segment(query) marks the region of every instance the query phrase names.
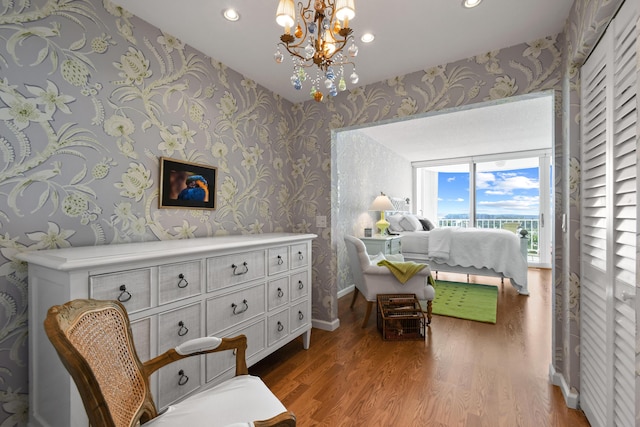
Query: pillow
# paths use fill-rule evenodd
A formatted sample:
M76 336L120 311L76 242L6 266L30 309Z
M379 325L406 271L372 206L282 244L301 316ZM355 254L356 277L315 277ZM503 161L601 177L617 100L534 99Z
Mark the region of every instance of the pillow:
M384 254L381 252L378 253L378 254L371 256L370 257L370 263L373 265L377 265L377 263L381 261L386 259Z
M434 224L429 220L425 218L418 218L418 219L422 225L424 231L429 231L435 228Z
M419 231L423 230L423 226L415 215L407 214L400 220L400 224L405 231Z
M395 214L386 218L386 219L390 224L389 229L394 232L398 232L403 231L403 227L400 224L401 219L402 221L403 215L401 214Z

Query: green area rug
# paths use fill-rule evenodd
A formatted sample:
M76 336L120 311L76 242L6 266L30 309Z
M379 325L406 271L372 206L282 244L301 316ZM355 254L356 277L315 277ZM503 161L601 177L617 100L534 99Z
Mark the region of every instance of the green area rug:
M497 298L498 288L494 286L456 282L436 281L435 288L436 292L436 296L432 304L432 313L434 314L496 324ZM423 309L426 310L426 305L424 301L421 302Z

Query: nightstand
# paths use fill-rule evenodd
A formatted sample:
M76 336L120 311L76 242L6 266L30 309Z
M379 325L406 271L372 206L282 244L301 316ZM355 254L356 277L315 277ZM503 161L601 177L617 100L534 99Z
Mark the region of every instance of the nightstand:
M376 235L372 237L360 237L360 240L364 243L369 255L375 255L381 252L385 255L396 254L401 254L401 235L395 235L390 236L384 235Z

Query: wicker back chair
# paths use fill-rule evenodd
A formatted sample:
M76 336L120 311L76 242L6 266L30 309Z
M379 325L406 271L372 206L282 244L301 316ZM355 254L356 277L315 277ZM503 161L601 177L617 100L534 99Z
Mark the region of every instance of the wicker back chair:
M197 420L207 420L207 425L212 426L252 422L256 427L273 426L296 426L295 416L287 410L259 378L248 375L245 353L247 345L246 337L242 335L232 338L205 337L191 340L144 363L139 360L134 345L128 315L123 305L116 301L74 300L63 305L50 307L44 324L45 330L64 365L76 383L91 425L95 427L133 427L139 423L154 427L159 426L197 425ZM184 400L159 416L150 391L149 377L152 373L171 362L187 357L233 349L236 353L236 377ZM238 405L228 404L236 400Z

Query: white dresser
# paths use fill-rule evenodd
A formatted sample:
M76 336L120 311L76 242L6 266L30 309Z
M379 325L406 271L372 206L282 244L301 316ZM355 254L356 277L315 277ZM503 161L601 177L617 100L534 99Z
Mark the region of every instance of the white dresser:
M139 358L144 361L189 339L207 335L223 337L244 334L248 337L247 362L250 366L302 334L304 349L309 348L311 327L311 240L317 236L313 234L272 233L265 234L71 248L23 253L19 259L29 262L29 374L30 426L88 427L88 422L78 391L45 334L43 324L48 308L77 298L119 299L127 309ZM234 375L235 357L229 351L219 354L189 358L172 364L155 373L152 379L153 394L160 409L202 388L213 385Z

